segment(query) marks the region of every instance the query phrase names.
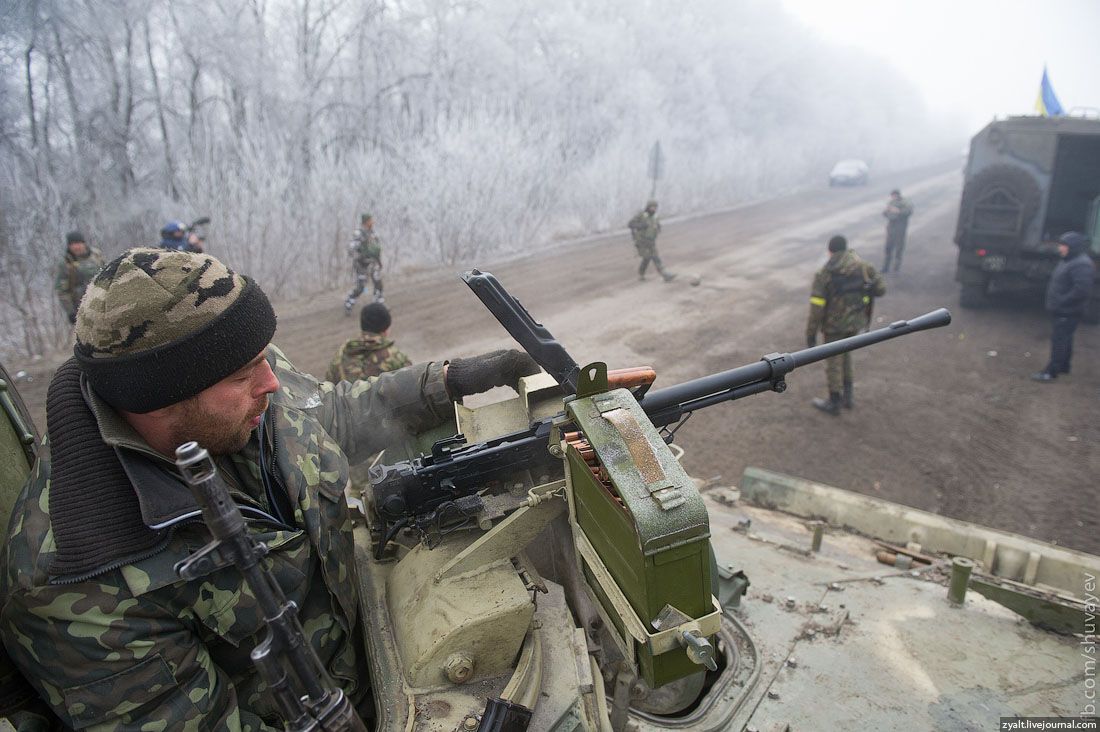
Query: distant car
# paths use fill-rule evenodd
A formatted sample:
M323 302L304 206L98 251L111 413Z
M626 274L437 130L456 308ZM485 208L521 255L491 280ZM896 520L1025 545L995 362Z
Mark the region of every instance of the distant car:
M869 167L864 161L857 159L847 159L839 162L835 165L829 175L829 186L836 186L840 185L844 186L865 185L869 180Z

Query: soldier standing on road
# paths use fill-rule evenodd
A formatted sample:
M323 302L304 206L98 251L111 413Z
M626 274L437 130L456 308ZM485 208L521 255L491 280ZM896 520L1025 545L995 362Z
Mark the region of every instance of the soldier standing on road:
M452 400L516 382L539 369L528 355L513 350L417 365L365 381L327 383L298 371L272 342L277 316L260 287L208 255L140 247L108 263L90 285L77 314L75 356L58 369L48 390L46 452L14 505L0 573L0 634L11 658L67 728L261 730L279 727L280 709L248 656L267 632L260 606L236 567L220 566L197 580L180 579L174 566L212 538L188 489L182 483L172 457L178 444L193 439L208 450L246 518L251 537L268 545L267 562L296 608L307 639L322 664L353 702L370 705L370 676L359 623L376 621L360 612L351 516L344 498L351 461L359 461L401 438L441 424L453 414Z
M889 273L893 259L894 271L900 271L905 246L908 221L913 212L913 206L907 199L903 198L899 190L895 189L890 194L890 199L883 215L887 220L887 233L885 247L885 261L882 273Z
M645 209L633 217L628 224L638 254L641 258L641 263L638 270L639 280L644 281L647 268L651 261L665 282L670 282L676 275L665 270L657 252L656 239L661 230L661 226L656 214L658 205L656 200L648 200Z
M384 302L381 274L382 269L381 256L381 240L374 231L374 221L371 214L366 213L361 216L361 223L349 246L349 255L352 259L355 270L355 285L344 300L345 315L350 315L356 301L363 292L368 279L373 283L373 302Z
M831 238L828 243L829 259L823 268L815 274L810 300L810 309L806 332L808 348L816 345L818 331L823 332L825 342L831 342L854 335L868 327L873 298L883 296L886 290L883 278L873 267L847 248L847 239L839 235ZM849 409L853 408L853 372L850 353L826 359L826 371L829 394L828 399L813 398L813 406L833 416L839 416L842 406Z
M105 263L99 250L89 246L80 232L74 231L66 235L66 252L62 261L58 267L55 279L55 289L62 308L70 323L75 323L77 309L88 285Z
M1058 248L1062 260L1055 269L1048 284L1045 304L1052 317L1051 351L1049 362L1043 370L1032 375L1033 381L1048 382L1054 380L1058 375L1070 373L1074 334L1078 324L1088 305L1095 278L1095 265L1088 253L1089 238L1079 232L1067 232L1060 237Z
M338 350L326 373L326 380L333 382L361 380L408 366L412 363L405 354L394 347L394 341L387 336L392 321L390 313L383 303L370 303L362 308L360 316L362 336L347 340Z

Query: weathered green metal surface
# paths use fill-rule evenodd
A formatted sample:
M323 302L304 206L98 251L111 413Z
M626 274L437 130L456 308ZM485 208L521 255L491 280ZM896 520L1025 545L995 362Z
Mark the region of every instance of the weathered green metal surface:
M1088 623L1089 615L1086 611L1086 603L1056 596L1052 594L1038 592L1031 588L1006 581L972 575L969 585L971 590L1013 611L1033 624L1059 633L1080 634L1084 635L1088 633Z
M507 672L520 649L534 610L531 597L510 561L503 559L466 574L438 579L439 571L475 537L465 534L445 537L442 544L433 551L420 543L398 562L386 585L389 609L406 682L410 687L429 688L450 683L445 671L446 661L456 654L466 654L474 670L469 680L494 676Z
M1044 632L975 592L973 583L965 605L955 608L947 599L946 574L931 569L899 571L876 562L874 541L840 529L826 532L820 553L809 553L813 530L806 518L746 505L729 506L707 499L715 548L720 566L744 568L753 581L737 615L751 631L764 663L758 683L750 688L731 725L724 727L699 725L692 730L744 729L841 730L994 730L999 716L1079 716L1086 707L1085 662L1080 655L1080 639ZM662 725L641 724L641 731L665 729Z
M745 469L741 482L741 497L754 504L810 518L826 520L831 526L848 527L865 534L903 545L910 542L920 543L926 551L967 557L981 563L982 572L1031 585L1047 586L1076 597L1081 597L1085 571L1100 577L1100 557L1064 548L1019 535L954 519L864 495L753 467Z
M699 618L713 611L709 565L709 526L705 507L695 487L628 391L622 389L569 402L566 408L592 446L609 477L614 494L593 476L587 465L571 447L567 455L576 504L576 520L635 612L653 633L652 623L667 603L691 618ZM638 647L637 655L644 680L655 687L700 670L680 649L653 656L647 648ZM600 596L601 603L608 603L608 597Z

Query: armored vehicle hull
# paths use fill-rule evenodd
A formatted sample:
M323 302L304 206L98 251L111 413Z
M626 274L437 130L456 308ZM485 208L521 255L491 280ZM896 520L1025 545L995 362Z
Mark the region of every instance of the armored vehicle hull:
M1015 117L992 122L972 138L955 239L958 249L956 280L961 284L960 304L965 307L982 307L997 291L1016 298L1043 289L1058 261L1057 238L1066 231L1078 231L1092 237L1091 255L1100 259L1100 119L1069 117ZM1100 320L1100 295L1095 293L1086 313L1087 322Z
M715 602L722 615L713 639L718 665L656 688L623 661L616 635L627 635L591 589L599 556L581 536L598 533L578 522L573 477L538 484L551 476L515 476L521 491L550 497L502 532L508 521L466 527L444 536L430 549L410 535L380 561L371 552L377 541L365 522L355 531L361 564L361 599L376 683L380 730L438 732L481 728L488 700L503 697L533 710L528 730L602 730L991 729L1002 716L1094 716L1096 699L1089 697L1087 642L1095 653L1096 576L1100 575L1100 558L1023 537L751 467L737 488L711 487L701 493L716 565ZM525 397L460 414L459 427L478 439L478 430L507 430L504 414L523 424ZM952 565L974 566L961 596L952 597ZM502 534L512 537L499 552L489 550ZM579 572L579 553L593 564Z

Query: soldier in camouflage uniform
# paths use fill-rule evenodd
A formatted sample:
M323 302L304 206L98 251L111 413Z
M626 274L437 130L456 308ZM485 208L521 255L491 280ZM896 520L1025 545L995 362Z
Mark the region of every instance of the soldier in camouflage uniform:
M893 261L895 270L899 272L905 247L908 221L913 212L913 205L903 197L898 189L891 191L889 202L882 215L887 219L887 234L885 246L885 260L882 272L889 273Z
M72 231L66 237L66 254L57 269L54 283L56 292L63 310L71 323L75 323L77 309L88 285L103 266L104 260L99 250L89 246L80 232Z
M665 282L670 282L676 275L665 270L657 252L656 240L661 230L661 226L656 214L658 206L657 201L649 199L644 210L635 215L628 224L638 254L642 259L638 270L639 280L644 281L646 271L651 261Z
M371 213L362 214L360 228L355 234L349 246L349 256L352 258L355 270L355 285L344 300L345 315L350 315L355 302L364 291L368 278L373 284L373 302L384 302L381 274L382 269L381 256L381 240L374 231L374 222Z
M868 327L874 298L885 295L885 284L883 278L873 267L847 248L847 240L842 236L834 236L828 241L829 261L815 275L810 300L810 309L806 332L808 348L816 345L818 331L823 332L826 343L854 335ZM853 373L850 353L826 359L826 371L829 394L828 399L814 398L813 406L833 416L839 416L842 406L849 409L853 407Z
M412 363L405 354L394 347L394 341L386 336L392 321L388 310L383 303L370 303L362 308L360 316L362 335L347 341L338 349L326 373L326 379L332 382L361 380L408 366Z
M106 265L90 286L77 315L75 357L58 368L47 398L48 435L34 474L14 506L0 574L0 635L13 661L69 728L282 730L278 710L249 660L265 626L255 598L235 567L222 567L197 580L181 580L173 567L211 539L192 497L173 465L174 448L193 438L210 451L254 535L270 548L266 560L287 599L295 601L306 637L331 676L355 702L369 706L370 688L359 623L374 621L359 616L351 518L344 497L350 465L407 433L438 425L452 412L451 400L514 381L538 369L525 354L506 350L476 358L422 364L367 381L323 383L297 370L271 342L277 320L261 288L206 254L135 248Z

